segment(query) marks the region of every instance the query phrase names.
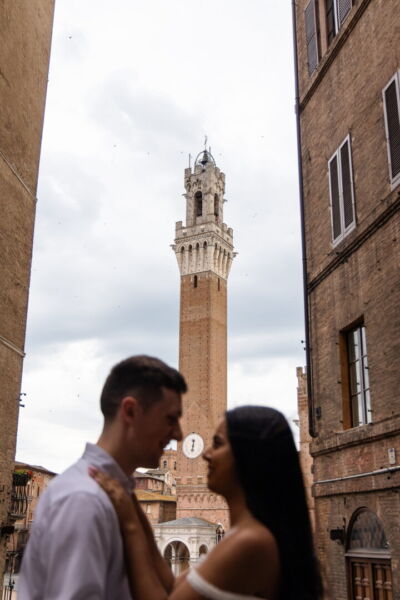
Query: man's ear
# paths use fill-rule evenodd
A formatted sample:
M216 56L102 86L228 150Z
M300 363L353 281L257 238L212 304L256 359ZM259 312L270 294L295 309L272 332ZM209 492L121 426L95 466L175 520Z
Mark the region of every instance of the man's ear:
M139 406L138 400L133 396L126 396L121 400L119 412L122 419L126 424L133 425L137 417Z

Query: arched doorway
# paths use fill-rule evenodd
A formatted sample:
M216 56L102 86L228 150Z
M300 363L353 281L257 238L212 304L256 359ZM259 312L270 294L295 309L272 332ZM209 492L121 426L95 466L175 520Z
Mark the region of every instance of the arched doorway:
M367 598L371 600L393 600L391 561L390 547L381 522L371 510L363 508L356 511L351 520L348 533L346 557L349 587L349 599L354 600L361 598Z
M183 542L177 540L169 543L166 547L164 551L164 557L168 562L174 575L177 576L189 568L190 564L190 555L189 550Z

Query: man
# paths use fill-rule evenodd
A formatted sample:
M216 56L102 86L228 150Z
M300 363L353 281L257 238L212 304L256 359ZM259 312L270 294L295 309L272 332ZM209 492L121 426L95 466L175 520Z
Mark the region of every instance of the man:
M123 545L115 512L108 497L87 472L91 465L117 479L130 493L134 486L132 474L137 467L157 467L164 448L173 439L182 440L182 433L179 422L181 415L181 394L187 391L186 384L180 373L156 358L145 356L136 356L124 360L112 369L103 387L100 402L104 420L104 427L97 444L88 444L81 459L52 481L39 503L29 541L24 555L19 581L18 600L131 600L124 562Z

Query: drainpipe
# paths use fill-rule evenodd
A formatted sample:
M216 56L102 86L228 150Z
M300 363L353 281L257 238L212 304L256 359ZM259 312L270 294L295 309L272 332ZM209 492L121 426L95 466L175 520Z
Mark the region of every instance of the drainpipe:
M313 396L311 364L310 331L310 322L308 296L308 284L307 255L305 229L304 202L303 179L303 171L301 146L300 107L297 41L296 16L296 1L292 0L292 15L293 37L294 61L295 87L295 107L296 119L297 141L298 174L301 229L302 255L303 281L304 317L305 325L305 344L306 358L307 380L307 391L309 432L312 437L317 437L315 422L315 414Z

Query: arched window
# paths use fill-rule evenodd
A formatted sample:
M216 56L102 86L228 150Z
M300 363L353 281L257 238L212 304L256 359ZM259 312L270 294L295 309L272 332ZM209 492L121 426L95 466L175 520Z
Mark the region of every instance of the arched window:
M167 460L164 460L163 463L163 468L167 468Z
M208 550L207 546L204 544L202 544L199 549L199 556L207 554Z
M203 246L204 249L208 248L207 247L207 241L204 241Z
M217 194L215 194L214 199L214 214L217 218L219 215L219 198Z
M346 555L348 575L352 600L359 598L369 598L373 600L379 600L384 597L390 600L392 596L392 579L390 547L381 522L374 512L365 508L357 510L351 519L347 537L347 548ZM382 596L382 590L386 591L386 595Z
M218 524L216 531L216 541L217 543L221 541L223 538L225 533L224 530L223 526L220 524Z
M203 212L202 209L202 192L199 191L195 193L195 216L198 217L202 216Z

